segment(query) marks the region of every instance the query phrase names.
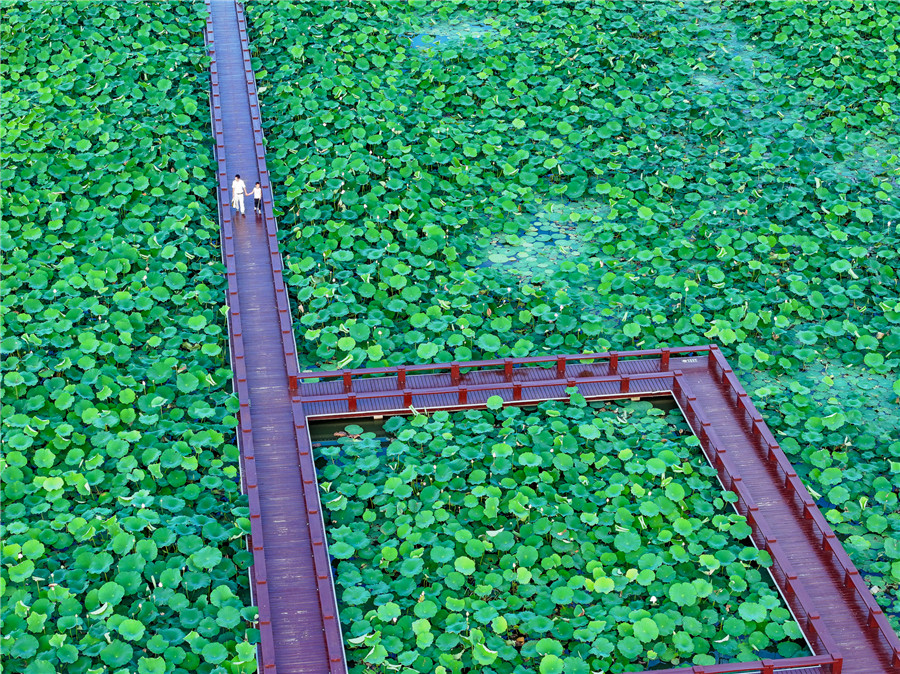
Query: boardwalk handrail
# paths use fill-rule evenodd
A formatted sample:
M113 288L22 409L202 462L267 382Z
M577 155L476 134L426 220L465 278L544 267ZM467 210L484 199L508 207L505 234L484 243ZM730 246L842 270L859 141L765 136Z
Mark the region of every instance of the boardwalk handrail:
M207 49L210 56L210 118L214 141L213 152L217 167L220 232L220 241L227 282L226 298L231 365L234 373L232 384L239 401L238 424L238 441L240 448L241 485L243 493L247 495L250 524L250 547L253 563L250 568L251 594L257 609L257 624L260 634L257 657L260 670L269 674L275 674L275 649L271 618L271 606L267 583L266 558L262 530L261 509L258 489L252 426L249 413L250 400L247 380L240 313L240 304L234 255L234 229L230 211L227 207L228 179L225 154L223 121L221 115L221 98L210 0L206 0L207 18L204 34Z
M736 511L746 517L751 528L753 543L771 555L773 576L787 603L817 655L778 661L762 661L664 670L682 674L772 674L802 667L816 667L824 674L840 674L843 662L837 646L768 523L750 494L730 456L701 410L678 366L686 361L670 361L671 354L714 352L715 346L638 351L461 362L301 374L301 378L322 378L327 382L308 385L295 399L295 406L345 402L345 414L359 413L361 401L392 400L387 405L375 406L378 414L412 408L417 398L451 395L453 401L440 404L444 408L486 405L484 392L503 393L507 403L522 404L548 399L549 389L557 389L560 398L567 398L572 387L614 383L614 390L604 393L592 392L591 398L620 396L631 392L631 381L658 380L665 385L658 390L636 390L642 396L662 392L669 393L675 398L700 440L702 450L720 475L723 486L737 495ZM516 367L539 365L557 363L551 379L516 380ZM396 376L396 383L387 382L388 390L354 390L353 383L369 375ZM652 360L656 372L620 372L617 367L620 356ZM575 373L567 366L570 362L608 360L607 374L596 374L595 368ZM466 370L493 374L494 381L465 384L462 376ZM443 373L441 379L407 379L407 373L432 373ZM529 399L528 390L543 388L542 397ZM343 379L343 392L334 392L333 379ZM473 393L482 393L474 401L468 397ZM396 406L402 395L403 407Z
M446 394L453 392L457 393L457 405L473 404L467 399L470 393L482 391L512 391L512 402L532 402L544 398L531 398L523 397L523 391L534 388L557 387L576 388L580 385L611 383L619 383L618 393L630 393L630 381L667 379L672 377L672 373L660 372L616 375L612 375L518 382L506 381L493 383L469 385L459 385L449 389L445 387L435 388L398 389L387 391L372 391L344 394L323 394L318 396L302 395L300 399L305 403L337 402L344 401L348 403L348 412L357 412L359 401L403 397L403 408L415 406L413 397ZM647 395L653 392L641 391L641 395ZM660 389L660 392L668 392L668 389Z
M862 579L860 573L851 560L795 471L781 448L763 421L762 417L737 379L720 350L714 346L710 351L710 366L721 371L720 375L737 397L737 405L749 418L752 432L764 446L766 460L776 465L784 479L784 485L800 503L798 507L805 519L811 520L820 537L820 546L832 554L832 558L843 572L845 586L852 585L857 597L863 604L867 612L866 623L868 628L875 625L891 652L892 666L900 668L900 641L877 602Z
M822 655L818 656L807 656L778 660L766 660L737 663L728 663L702 666L698 665L642 672L638 674L782 674L789 674L793 670L816 667L829 666L829 674L836 674L839 670L834 670L834 665L839 664L829 655Z
M805 632L816 638L824 651L833 658L836 673L840 671L842 661L836 644L823 623L809 596L798 581L796 572L746 487L737 468L709 422L700 408L694 405L696 399L680 370L675 370L673 378L673 394L689 424L695 421L700 430L694 429L701 446L713 467L724 476L723 485L738 496L737 511L746 517L754 534L754 542L769 553L781 574L773 574L776 584L780 585L789 607L792 599L805 615L795 617L799 622L801 618L805 621ZM814 648L815 639L811 639Z
M568 363L598 360L609 360L612 366L620 359L660 358L663 364L662 370L667 370L669 356L695 353L706 353L712 349L712 345L701 345L697 346L653 349L647 350L613 351L584 354L567 354L496 359L473 361L454 361L443 363L392 366L388 367L308 371L300 372L299 380L344 378L345 382L381 375L395 375L399 371L406 373L416 373L490 369L499 367L510 368L556 363L559 375L565 376Z
M404 407L411 407L415 402L414 397L456 393L455 405L467 405L470 392L512 391L512 402L528 402L528 397L522 394L529 389L550 387L567 388L590 384L616 383L619 394L629 392L631 380L663 379L670 388L673 395L682 407L689 422L695 418L699 424L698 437L713 466L724 473L723 484L738 495L738 511L746 515L759 546L770 554L787 602L800 609L798 619L803 621L806 634L827 653L833 673L838 674L842 662L836 644L823 624L808 595L798 581L796 573L746 488L738 471L707 421L692 402L696 400L678 369L669 370L671 352L716 351L713 347L698 349L693 347L677 350L662 349L642 352L626 352L628 356L655 357L658 368L656 372L580 376L567 375L566 365L569 361L608 360L610 371L621 353L587 354L573 356L514 359L415 366L403 369L372 368L361 372L365 374L393 374L397 376L397 388L390 390L353 392L352 380L361 371L328 372L329 378L343 378L344 393L310 394L299 396L304 404L346 401L348 413L357 412L359 400L395 399L402 394ZM556 379L514 382L513 371L516 365L548 363L557 362ZM450 385L407 388L406 372L450 371ZM503 381L464 385L459 375L461 368L491 369L503 366Z

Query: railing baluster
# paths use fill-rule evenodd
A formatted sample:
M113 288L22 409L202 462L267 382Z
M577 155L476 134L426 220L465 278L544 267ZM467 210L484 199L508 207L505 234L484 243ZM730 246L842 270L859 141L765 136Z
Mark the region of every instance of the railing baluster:
M557 356L556 365L556 375L558 379L563 379L566 375L566 357L561 355Z

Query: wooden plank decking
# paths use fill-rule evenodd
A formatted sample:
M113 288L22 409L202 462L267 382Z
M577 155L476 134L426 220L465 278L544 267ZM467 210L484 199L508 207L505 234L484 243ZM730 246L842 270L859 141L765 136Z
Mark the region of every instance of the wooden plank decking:
M311 455L301 467L289 378L296 375L296 357L274 221L271 215L271 191L265 163L255 81L252 73L242 7L231 0L208 1L207 40L211 56L211 108L218 166L223 255L228 275L229 334L236 388L241 406L239 435L242 463L242 480L250 501L254 562L251 578L254 602L259 606L260 670L269 674L309 672L338 674L346 671L332 580ZM254 215L252 197L245 197L245 216L231 213L230 182L239 173L249 187L259 180L264 188L264 216Z
M706 347L585 356L534 358L334 373L298 373L288 297L284 285L259 110L242 6L231 0L208 0L207 42L212 59L210 107L218 176L223 258L226 266L230 350L240 408L238 429L243 487L250 501L253 599L259 607L259 669L270 674L343 673L346 667L307 423L308 418L341 418L406 413L411 409L461 409L483 405L492 394L521 405L549 399L565 399L571 385L588 398L673 396L681 407L724 486L739 494L738 509L753 526L755 543L771 552L775 561L773 575L815 653L815 657L737 665L684 668L672 671L711 674L740 671L768 674L790 670L804 674L883 674L900 671L900 643L846 554L718 350ZM246 216L231 214L229 188L233 174L240 174L248 185L261 181L265 203L263 216L253 214L252 198L247 198Z
M718 470L721 483L740 497L736 507L750 521L756 545L769 551L774 559L773 576L816 656L743 665L685 668L673 671L702 673L800 671L822 673L877 674L900 671L900 643L868 589L717 347L702 347L639 352L412 366L406 368L301 374L299 392L307 418L328 419L404 413L414 410L455 409L483 406L490 395L498 395L511 404L532 405L541 400L567 398L566 388L574 386L588 399L672 396L679 404L711 464Z
M844 659L843 672L893 672L890 652L877 630L867 627L867 610L858 602L854 588L845 585L843 572L836 568L831 554L821 544L821 536L812 520L804 517L802 511L796 507L794 494L785 486L777 464L764 459L749 427L747 415L739 409L717 378L708 370L687 370L684 376L697 396L708 419L713 422L722 445L728 452L786 556L796 571L800 582L812 599Z

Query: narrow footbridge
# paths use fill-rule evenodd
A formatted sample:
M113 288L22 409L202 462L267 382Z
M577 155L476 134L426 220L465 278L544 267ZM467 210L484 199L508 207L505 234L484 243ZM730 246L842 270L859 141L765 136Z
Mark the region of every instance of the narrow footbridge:
M483 408L490 396L501 396L508 404L527 405L550 399L566 399L571 388L592 399L671 397L679 404L723 486L739 496L735 508L749 520L756 545L772 553L772 576L803 631L814 656L801 658L665 670L665 674L783 673L808 674L884 674L900 672L900 642L848 556L724 358L715 346L645 351L528 358L332 372L300 373L273 208L270 176L266 166L262 124L242 5L231 0L207 0L206 40L210 56L210 105L214 152L217 164L221 245L227 276L228 331L235 389L240 403L238 437L241 453L242 485L250 503L253 601L259 608L259 668L267 674L343 674L347 669L308 427L309 421L406 414L412 410ZM230 181L236 173L248 184L262 183L263 212L257 216L249 202L244 217L230 208Z

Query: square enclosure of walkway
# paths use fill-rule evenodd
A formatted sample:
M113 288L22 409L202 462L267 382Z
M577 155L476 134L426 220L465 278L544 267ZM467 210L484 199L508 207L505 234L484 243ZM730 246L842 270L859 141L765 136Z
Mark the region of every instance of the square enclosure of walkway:
M873 662L873 671L888 671L899 663L896 638L877 604L717 346L544 357L301 374L295 396L295 417L305 442L300 455L311 453L308 423L328 419L346 419L485 407L490 396L500 396L506 405L532 406L547 400L566 400L574 389L588 400L672 397L681 410L724 488L736 494L735 510L747 519L755 546L769 552L774 562L770 571L783 598L796 619L814 655L797 658L654 671L716 674L730 672L798 672L802 674L841 673L847 636L858 639ZM808 581L812 578L829 580L825 583Z

